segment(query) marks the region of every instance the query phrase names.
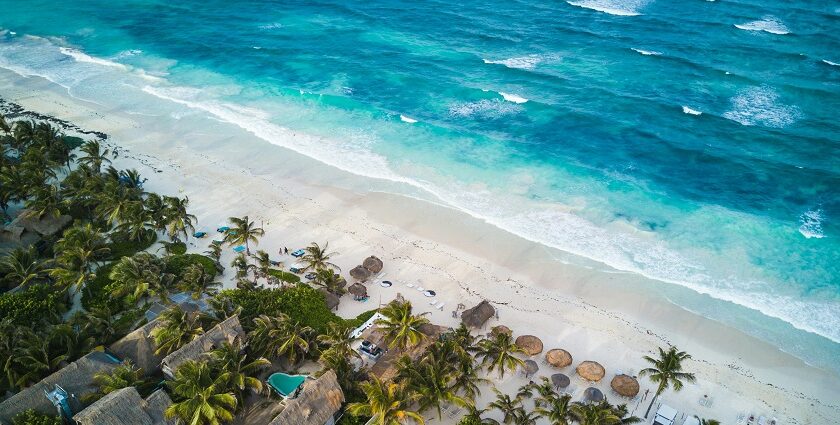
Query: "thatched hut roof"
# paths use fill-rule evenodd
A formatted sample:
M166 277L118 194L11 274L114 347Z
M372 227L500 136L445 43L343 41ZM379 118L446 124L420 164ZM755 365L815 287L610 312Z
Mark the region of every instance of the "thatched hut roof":
M367 281L371 276L371 272L367 269L360 265L353 268L349 273L353 278L361 282Z
M523 364L523 370L527 376L530 376L536 373L539 369L539 368L536 362L532 360L525 360Z
M369 374L377 377L381 380L386 381L392 380L397 374L397 363L400 358L407 356L411 361L415 361L421 357L428 349L431 345L439 339L440 335L447 331L448 328L441 326L430 324L419 327L418 330L426 336L416 345L403 351L395 348L387 350L382 356L369 370Z
M150 333L158 324L157 320L154 320L141 327L136 329L111 345L108 349L111 353L123 360L128 359L136 366L142 369L145 374L149 375L154 373L160 366L163 356L155 354L155 345Z
M584 361L577 366L576 371L581 377L587 380L595 382L599 381L603 378L605 374L605 370L603 366L596 362L592 361Z
M49 214L40 217L33 211L26 209L21 211L19 215L10 224L10 226L22 226L28 231L37 233L42 236L51 236L63 229L72 222L72 218L68 215L61 215L57 217Z
M491 333L494 335L498 334L503 333L510 335L512 335L512 330L508 327L504 325L498 325L491 328Z
M385 334L382 332L380 327L375 324L364 330L360 336L360 340L365 340L375 345L384 349L386 348Z
M551 381L555 388L564 388L568 387L570 383L570 379L567 375L560 373L555 374L551 375Z
M348 292L357 297L366 297L367 295L367 288L363 285L357 282L352 285L348 288Z
M541 340L537 337L532 335L522 335L516 338L515 343L518 347L522 348L527 355L532 356L541 353L543 350L543 344Z
M56 384L60 386L80 400L83 396L95 392L98 388L93 382L94 375L98 373L107 373L120 365L115 359L102 352L91 352L65 367L44 378L39 382L24 389L0 403L0 423L11 423L12 418L18 414L29 409L45 414L55 414L55 407L47 398L45 393L53 390Z
M364 260L362 266L373 274L379 273L383 268L384 264L380 259L375 256L370 256Z
M172 376L180 365L190 360L197 360L205 353L221 346L226 342L232 343L238 338L245 338L245 333L238 319L238 316L232 316L218 324L197 338L175 351L166 356L162 361L162 368L165 374Z
M3 227L0 231L0 243L21 243L21 235L24 233L25 229L23 226L14 225L9 225Z
M324 296L325 302L329 310L335 310L340 303L340 298L336 295L328 291L324 288L319 288L319 292Z
M465 310L461 313L461 320L467 327L479 328L484 325L489 318L494 316L495 310L491 304L486 300L482 300L479 304L472 308Z
M80 425L120 425L124 424L141 425L175 425L176 419L165 420L164 411L172 402L163 390L156 391L144 401L140 396L135 387L128 387L111 392L79 413L73 416L73 420Z
M624 374L616 375L612 380L610 385L612 389L622 396L627 397L635 397L639 393L640 387L639 382L635 378Z
M604 395L601 390L593 387L588 387L584 392L583 396L583 400L588 403L599 402L605 399Z
M573 360L572 356L568 351L561 349L550 349L546 354L546 361L551 365L558 368L563 368L568 366L572 364Z
M303 385L301 393L295 398L286 400L286 408L272 420L268 425L322 425L333 422L330 421L340 409L345 400L344 395L338 383L335 372L330 370L320 377L313 380L307 380Z

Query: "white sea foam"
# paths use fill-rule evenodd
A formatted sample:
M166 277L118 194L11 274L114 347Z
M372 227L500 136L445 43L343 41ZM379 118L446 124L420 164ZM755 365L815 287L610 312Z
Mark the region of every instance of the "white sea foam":
M657 56L662 54L662 52L646 50L634 48L630 49L634 51L643 55L650 56Z
M262 30L267 30L278 29L283 28L283 24L276 22L262 25L261 24L258 28Z
M543 55L533 54L531 55L523 56L497 60L483 59L483 62L487 64L498 64L503 65L509 68L528 70L534 69L538 65L544 62L554 61L558 58L554 55Z
M815 238L819 239L825 237L822 226L824 219L823 213L821 209L807 211L800 215L800 223L799 232L807 239Z
M825 59L822 59L822 62L829 65L834 66L840 66L840 63L836 63Z
M104 59L93 57L86 54L78 50L64 47L60 47L59 51L63 54L73 58L76 62L83 62L117 68L124 70L128 69L125 65Z
M400 117L401 121L411 124L415 123L418 121L415 119L413 119L404 115L401 114Z
M582 1L567 1L567 3L573 6L589 9L617 16L636 16L641 14L639 10L648 4L649 0L584 0Z
M691 108L687 106L682 106L682 111L686 114L698 116L702 114L702 112Z
M455 103L450 105L449 112L452 116L468 118L495 119L521 112L523 109L519 104L515 104L511 102L506 102L499 99L484 99L479 101Z
M800 118L802 114L796 105L787 105L780 103L780 96L773 88L766 86L750 87L742 90L730 100L732 109L722 114L726 118L747 126L758 125L775 128L783 128L793 123Z
M521 104L528 102L528 99L518 96L518 95L501 92L498 92L504 99L510 102Z
M737 24L734 26L742 30L755 31L764 31L773 34L782 35L789 34L790 31L781 20L773 16L767 15L760 20L749 22L742 24Z

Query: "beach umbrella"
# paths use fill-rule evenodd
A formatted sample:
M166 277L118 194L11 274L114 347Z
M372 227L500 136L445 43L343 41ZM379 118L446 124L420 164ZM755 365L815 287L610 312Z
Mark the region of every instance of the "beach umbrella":
M572 356L568 351L561 349L552 349L547 352L546 357L546 361L551 365L558 368L563 368L568 366L572 364L573 360Z
M569 386L570 382L570 378L566 375L561 373L551 375L551 381L555 388L565 388Z
M353 278L359 281L363 282L369 279L371 275L370 271L362 266L357 266L352 269L349 273Z
M358 298L363 298L367 296L367 288L363 285L359 283L355 283L348 288L348 292Z
M525 372L526 376L531 376L536 373L539 369L539 368L536 362L532 360L525 360L523 366L523 371Z
M365 259L362 266L373 274L379 273L383 268L383 263L380 259L375 256L371 256Z
M484 325L489 318L494 316L495 310L487 300L483 300L479 304L472 308L462 311L461 316L462 322L469 327L478 328Z
M638 381L633 377L623 374L614 376L611 382L611 388L617 393L622 396L631 398L636 396L639 392L640 388Z
M604 400L604 394L598 389L593 387L589 387L584 391L583 400L588 403L595 403Z
M499 325L492 328L491 327L491 332L494 336L495 335L503 333L510 335L512 334L512 330L508 327L503 325Z
M330 292L323 288L320 288L319 291L324 295L325 301L329 310L335 310L339 304L340 300L338 296Z
M580 363L576 369L577 374L586 380L595 382L599 381L603 378L605 374L605 370L603 366L596 362L592 361L584 361Z
M526 355L532 356L541 353L543 350L543 344L541 340L537 337L532 335L522 335L516 338L515 343L518 347L522 348Z

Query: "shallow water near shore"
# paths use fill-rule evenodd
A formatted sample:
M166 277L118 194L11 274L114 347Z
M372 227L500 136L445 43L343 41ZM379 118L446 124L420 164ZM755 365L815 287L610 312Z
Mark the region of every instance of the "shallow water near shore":
M840 355L840 260L838 128L833 112L840 109L840 57L840 41L831 30L838 13L814 3L645 2L591 1L545 5L523 2L460 6L434 2L402 7L397 3L244 4L232 11L226 2L202 2L201 8L138 0L120 5L88 1L68 4L40 1L12 5L0 0L6 14L0 18L0 66L24 75L39 75L65 87L72 96L142 115L171 111L169 119L199 113L239 126L266 140L349 172L376 179L367 189L392 191L455 208L524 238L601 263L604 269L630 271L662 282L658 289L676 304L749 332L817 365L834 368Z

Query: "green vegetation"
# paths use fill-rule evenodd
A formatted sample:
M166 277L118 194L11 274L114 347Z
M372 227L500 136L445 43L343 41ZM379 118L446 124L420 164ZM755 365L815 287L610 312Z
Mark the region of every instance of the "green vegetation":
M218 273L213 259L199 254L181 254L179 255L173 255L165 259L166 263L166 271L174 275L179 278L181 278L190 266L196 264L202 266L206 272L214 276Z
M37 284L15 293L8 293L0 294L0 318L6 319L17 325L31 326L45 318L57 315L65 310L65 293L45 284Z
M12 425L62 425L62 420L57 416L38 413L31 409L15 416L12 421Z
M138 252L148 250L157 240L157 235L152 229L148 229L140 235L139 239L135 239L124 233L117 233L111 236L111 242L109 246L110 250L109 260L117 260L123 257L132 255Z
M269 269L267 272L268 275L276 278L280 281L290 284L295 284L300 283L301 279L298 275L292 273L277 269Z

